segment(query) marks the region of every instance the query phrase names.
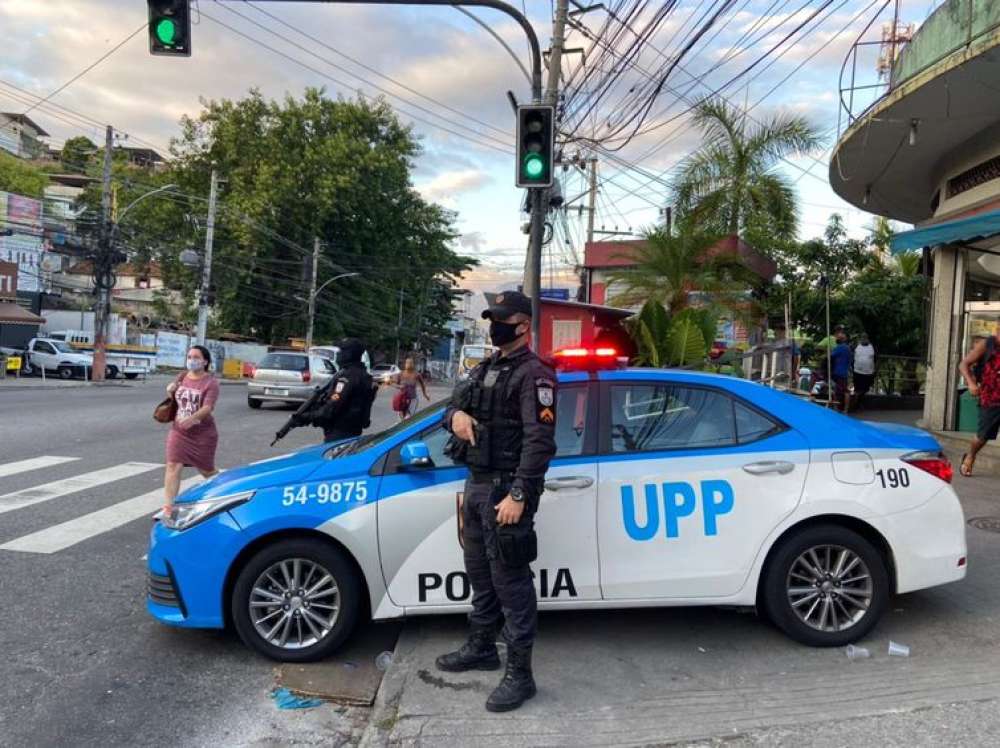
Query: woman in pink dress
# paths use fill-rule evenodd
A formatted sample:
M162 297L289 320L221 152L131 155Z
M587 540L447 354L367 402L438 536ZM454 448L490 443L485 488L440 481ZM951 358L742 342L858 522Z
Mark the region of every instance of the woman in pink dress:
M215 467L215 455L218 439L218 435L212 413L219 395L219 385L217 379L208 371L211 364L211 354L205 346L196 345L189 349L186 362L187 372L168 386L167 391L177 402L177 413L166 440L165 510L169 511L179 490L182 471L185 466L195 467L206 479L218 473Z

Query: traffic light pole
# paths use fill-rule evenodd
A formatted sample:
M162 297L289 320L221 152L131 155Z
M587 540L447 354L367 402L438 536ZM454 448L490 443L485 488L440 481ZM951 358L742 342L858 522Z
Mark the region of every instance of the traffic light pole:
M106 368L107 335L109 326L111 285L113 284L113 275L111 271L112 235L110 218L111 208L111 184L114 130L109 124L106 129L106 138L104 156L102 185L101 218L99 241L99 247L94 260L94 277L98 300L95 310L94 339L94 351L92 367L92 379L96 381L104 381Z
M211 274L214 234L218 181L217 171L213 168L211 176L205 247L203 261L196 334L197 344L204 345L207 333L208 301L211 285Z

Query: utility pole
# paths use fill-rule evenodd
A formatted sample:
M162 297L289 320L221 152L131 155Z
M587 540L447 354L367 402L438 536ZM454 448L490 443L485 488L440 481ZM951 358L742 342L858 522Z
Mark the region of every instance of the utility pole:
M312 263L311 285L308 300L308 322L306 338L306 348L307 352L312 346L314 329L315 309L315 303L317 291L317 282L318 266L320 250L320 242L319 237L315 237Z
M200 345L204 345L207 332L208 304L208 298L210 291L212 258L218 182L217 171L213 168L211 176L205 247L203 262L196 335L196 342Z
M107 334L109 325L111 284L113 280L110 214L111 208L111 180L114 131L110 124L106 129L106 137L103 168L102 191L102 216L98 250L94 264L96 289L98 293L98 302L95 311L94 348L92 379L96 381L104 381L106 369Z
M598 185L597 180L597 169L598 159L594 156L590 161L589 188L588 208L587 241L588 244L594 242L594 228Z

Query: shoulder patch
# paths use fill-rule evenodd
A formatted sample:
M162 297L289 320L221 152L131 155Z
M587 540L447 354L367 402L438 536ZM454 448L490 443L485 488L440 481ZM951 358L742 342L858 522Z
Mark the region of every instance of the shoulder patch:
M553 381L547 378L536 378L535 383L536 405L536 417L539 422L547 424L552 424L555 420L555 386Z

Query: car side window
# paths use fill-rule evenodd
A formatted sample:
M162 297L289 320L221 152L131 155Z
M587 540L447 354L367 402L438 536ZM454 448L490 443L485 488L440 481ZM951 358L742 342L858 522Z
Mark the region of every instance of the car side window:
M425 443L436 468L454 467L457 464L443 452L451 435L442 425L429 430L418 438Z
M556 423L555 436L557 449L555 457L579 456L584 452L584 442L589 403L588 388L584 386L562 386L558 392L556 410Z
M55 352L54 348L50 344L46 342L38 342L35 347L35 351L41 353L50 354L54 354Z
M727 395L714 389L664 384L612 385L610 401L611 446L612 452L634 452L679 449L708 448L731 446L737 443L732 399Z
M782 429L777 423L761 413L739 402L734 403L737 439L740 444L749 443L766 437Z

